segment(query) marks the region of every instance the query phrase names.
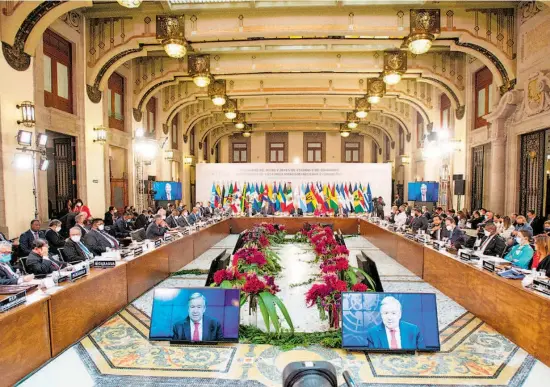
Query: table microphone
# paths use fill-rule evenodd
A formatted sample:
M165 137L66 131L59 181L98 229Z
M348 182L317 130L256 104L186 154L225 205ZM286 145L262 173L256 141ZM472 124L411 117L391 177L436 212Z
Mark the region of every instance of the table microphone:
M353 379L352 378L349 372L347 370L343 372L343 376L347 386L350 387L355 387L357 386Z

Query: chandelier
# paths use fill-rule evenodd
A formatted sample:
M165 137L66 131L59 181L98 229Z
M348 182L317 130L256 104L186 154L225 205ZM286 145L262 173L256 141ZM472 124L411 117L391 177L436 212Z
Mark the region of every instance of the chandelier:
M168 56L175 58L180 58L184 57L187 51L185 38L184 37L184 16L168 16L158 15L157 18L156 30L157 38L163 46Z
M210 66L210 55L198 55L196 56L188 56L188 68L189 74L192 78L195 85L202 88L207 86L211 83Z
M364 98L360 98L356 99L356 107L355 114L357 118L361 119L366 118L371 107L371 106L366 97L362 97Z
M403 73L405 73L407 69L407 53L403 51L385 51L384 54L384 64L383 81L388 85L394 85L400 82Z
M246 122L246 118L244 113L238 113L236 117L233 121L234 124L236 129L240 129L241 130L245 128Z
M219 106L224 105L227 99L226 94L226 84L225 80L216 80L208 85L208 95L214 105Z
M340 128L340 133L341 137L345 138L349 137L350 133L351 133L351 129L349 128L345 125L341 125Z
M385 95L386 89L386 85L382 78L367 78L367 101L371 104L376 104L380 102L381 98Z
M353 129L357 128L359 121L359 120L357 117L355 112L348 112L347 115L347 119L346 124L349 129Z
M244 126L242 133L242 136L246 138L251 136L252 130L252 126L248 124L245 124L245 128Z
M222 107L223 110L226 118L231 120L236 118L237 116L237 100L228 99Z
M440 33L440 9L420 9L416 10L412 9L410 12L410 33L406 41L406 43L411 53L418 55L428 52L432 45L432 43L435 39L435 35Z
M118 4L124 7L129 8L136 8L140 6L142 2L142 0L117 0Z

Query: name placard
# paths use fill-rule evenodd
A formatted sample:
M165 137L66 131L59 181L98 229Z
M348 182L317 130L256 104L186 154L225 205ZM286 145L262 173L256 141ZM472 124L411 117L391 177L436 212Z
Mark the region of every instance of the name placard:
M114 268L116 265L116 261L112 260L94 260L93 265L94 268L104 268L102 269L109 268Z
M467 261L471 261L472 257L472 254L470 252L462 251L459 254L459 258L462 260Z
M70 272L70 277L69 277L71 281L75 281L87 275L88 274L88 270L86 267L82 267L84 268Z
M483 260L482 263L482 268L491 272L495 272L495 266L496 268L495 262Z
M133 249L134 257L136 257L142 254L143 252L143 248L144 247L140 246L138 247L137 247Z
M131 250L122 250L121 253L121 258L124 259L128 258L133 257L133 251Z
M167 242L169 242L173 240L173 238L172 234L166 234L164 237L164 241Z
M154 242L154 244L155 248L160 247L162 243L162 240L160 239L156 239Z
M26 302L26 290L24 290L20 292L10 296L1 301L0 302L0 313L6 312L7 311L13 308Z
M545 294L550 295L550 281L548 280L538 279L534 279L533 282L533 286L532 284L533 289L540 292Z

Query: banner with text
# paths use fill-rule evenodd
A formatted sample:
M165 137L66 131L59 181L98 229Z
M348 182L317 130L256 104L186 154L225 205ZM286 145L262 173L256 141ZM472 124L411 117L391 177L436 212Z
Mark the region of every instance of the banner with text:
M265 163L201 163L196 165L197 201L211 201L212 205L222 204L231 207L234 212L243 211L249 203L258 211L265 200L278 212L290 212L291 208L300 208L305 212L324 212L337 211L339 204L347 211L358 213L373 212L372 199L381 196L386 204L384 208L385 213L389 214L391 207L391 164L370 163L349 163L300 164L284 163L271 164Z

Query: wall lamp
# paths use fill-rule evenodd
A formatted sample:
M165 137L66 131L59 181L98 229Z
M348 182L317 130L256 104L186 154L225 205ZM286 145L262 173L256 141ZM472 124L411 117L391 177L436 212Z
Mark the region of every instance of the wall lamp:
M173 161L174 159L174 151L172 150L166 150L165 153L165 159L169 161Z
M36 123L35 118L35 107L33 103L29 101L23 101L20 105L16 105L17 109L21 109L22 119L17 121L17 124L22 125L26 127L34 127Z
M185 156L183 160L185 165L191 165L193 162L193 157L189 156Z
M102 144L104 144L107 140L107 128L103 126L98 126L100 127L94 127L93 129L95 136L94 141L93 139L94 144L96 142Z

